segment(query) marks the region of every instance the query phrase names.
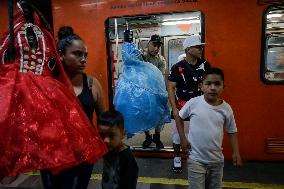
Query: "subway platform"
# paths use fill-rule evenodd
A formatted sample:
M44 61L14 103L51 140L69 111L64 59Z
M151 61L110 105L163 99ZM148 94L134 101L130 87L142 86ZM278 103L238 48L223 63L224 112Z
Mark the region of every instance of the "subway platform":
M226 160L224 169L223 188L226 189L284 189L284 162L258 162L252 161L244 162L244 166L236 168L232 166L232 163ZM183 161L183 171L181 174L177 174L172 171L172 158L146 158L136 157L139 168L139 176L137 189L184 189L188 188L187 172L186 167L186 160ZM36 173L22 174L16 180L8 185L1 185L0 189L42 189L39 173L35 172ZM88 189L101 189L100 180L101 180L102 164L101 160L95 164L92 177L88 187Z

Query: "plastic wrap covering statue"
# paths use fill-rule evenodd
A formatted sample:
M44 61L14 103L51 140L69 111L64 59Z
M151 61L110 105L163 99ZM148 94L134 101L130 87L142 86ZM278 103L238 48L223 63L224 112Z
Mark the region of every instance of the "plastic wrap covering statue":
M125 118L125 127L127 131L127 137L130 138L135 134L141 132L154 128L162 123L170 122L170 118L168 104L167 106L168 98L163 76L160 70L150 63L142 61L141 52L136 47L134 43L124 42L122 46L122 57L124 65L124 70L120 78L117 83L114 101L115 108L123 114Z
M27 172L42 169L48 169L55 173L86 161L92 163L106 153L107 149L105 145L83 111L75 95L70 81L65 73L56 51L54 39L49 32L43 25L40 18L36 12L31 12L27 16L26 8L17 3L14 18L14 44L15 54L14 59L7 59L5 55L11 42L8 32L0 42L0 130L1 137L0 142L0 176L16 175L23 172Z

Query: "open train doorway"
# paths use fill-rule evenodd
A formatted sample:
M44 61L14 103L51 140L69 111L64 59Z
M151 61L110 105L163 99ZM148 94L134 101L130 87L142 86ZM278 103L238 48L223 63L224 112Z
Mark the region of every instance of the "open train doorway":
M204 39L204 21L203 14L199 11L190 11L192 12L172 13L167 13L146 15L142 15L118 17L113 17L108 19L105 24L106 29L108 58L109 90L109 101L111 105L116 91L116 83L123 72L123 63L121 53L121 49L123 41L123 32L128 28L134 32L134 42L140 51L145 52L147 49L148 43L152 35L155 34L159 35L162 39L163 44L162 45L159 52L166 60L166 78L172 66L178 62L178 57L185 52L184 51L182 46L184 39L191 35L197 35ZM142 148L142 144L145 139L145 133L137 133L134 137L125 140L125 143L131 146L135 150L145 152L172 152L172 127L170 122L169 124L165 124L163 129L161 132L161 140L165 147L161 149L155 147L157 146L153 142L149 148ZM154 131L150 132L154 134Z

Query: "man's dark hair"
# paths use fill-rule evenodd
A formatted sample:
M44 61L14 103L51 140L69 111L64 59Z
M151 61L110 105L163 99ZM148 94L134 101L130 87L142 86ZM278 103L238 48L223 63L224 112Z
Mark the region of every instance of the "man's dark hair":
M163 44L162 40L160 36L156 34L152 35L149 42L151 42L156 45L161 46Z
M222 69L214 67L213 67L204 73L204 77L203 78L205 79L207 75L213 74L220 75L222 80L224 81L224 73Z
M108 111L101 113L98 119L98 125L103 125L111 127L118 127L123 130L124 128L124 119L122 114L118 111L114 110L109 110L111 111Z

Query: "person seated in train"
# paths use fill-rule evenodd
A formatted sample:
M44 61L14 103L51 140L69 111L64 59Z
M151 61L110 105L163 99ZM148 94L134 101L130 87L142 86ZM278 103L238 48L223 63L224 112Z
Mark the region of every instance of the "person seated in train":
M0 133L2 133L0 143L0 161L1 165L0 170L0 176L15 175L26 172L38 170L47 169L56 174L62 171L80 164L84 162L93 163L107 152L106 146L100 137L96 129L92 126L76 97L70 81L64 70L56 50L54 39L42 16L32 4L24 0L19 0L15 10L14 23L10 23L10 31L0 41L0 84L1 82L0 107L1 112L0 121ZM10 4L9 8L10 18L13 18L10 10L14 6Z
M180 138L181 149L186 153L188 153L188 169L189 189L199 189L203 188L208 189L222 189L222 182L224 161L224 157L222 151L223 133L225 129L228 134L232 150L232 157L234 166L238 166L242 165L242 160L239 151L237 133L237 129L232 109L230 105L222 99L221 100L220 96L224 89L224 72L219 68L211 68L205 72L203 81L200 86L204 94L200 96L192 98L183 106L179 112L178 117L176 117L176 124ZM183 119L189 118L189 132L185 134L184 129Z
M111 110L103 113L99 116L98 123L98 129L101 136L108 147L109 151L104 157L103 166L102 181L102 189L136 189L137 182L138 176L138 166L136 161L130 149L127 145L123 143L123 139L125 134L124 123L124 117L120 112L115 110Z
M160 50L160 49L163 44L161 37L158 35L156 34L151 36L150 40L147 45L147 48L143 55L144 61L148 62L152 64L158 68L161 71L165 78L166 70L166 63L167 65L165 58L161 55L159 54ZM145 131L145 140L142 145L143 148L148 148L151 144L153 142L155 143L157 148L164 148L164 144L161 142L160 137L160 133L162 130L164 126L164 124L161 124L155 127L155 135L154 133L152 138L152 134L151 136L150 131Z
M178 117L178 113L181 108L185 103L187 101L194 97L199 96L203 93L202 92L199 87L199 84L202 80L204 72L210 68L210 64L205 60L200 59L202 55L204 43L202 43L199 36L190 36L184 40L183 44L183 48L185 52L186 57L177 63L172 66L170 73L168 77L168 93L169 99L172 109L172 113L174 120L172 120L173 138L173 145L175 156L174 158L173 169L176 172L181 172L182 168L181 166L180 145L180 141L178 133L176 127L175 122ZM187 125L188 121L184 123Z
M85 44L81 37L73 33L73 28L69 26L62 26L58 32L58 40L57 47L62 63L67 74L70 79L75 93L82 106L84 111L92 124L93 122L93 116L95 112L97 116L101 113L105 111L105 107L104 100L102 93L102 88L100 84L97 79L88 75L83 72L86 66L87 62L87 58L88 52ZM79 165L69 169L63 171L58 174L53 174L47 170L40 170L41 174L42 182L44 188L68 188L87 189L88 185L92 172L94 164L92 163L84 162Z

